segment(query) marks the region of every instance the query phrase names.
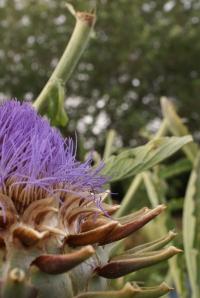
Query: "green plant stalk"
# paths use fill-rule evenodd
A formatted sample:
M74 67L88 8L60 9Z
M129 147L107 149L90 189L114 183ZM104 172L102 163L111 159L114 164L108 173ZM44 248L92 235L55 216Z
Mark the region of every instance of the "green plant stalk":
M104 161L108 159L112 153L113 143L115 139L116 135L116 134L115 130L111 129L112 130L109 130L107 135L105 148L104 151L103 157Z
M141 183L144 179L144 183L146 181L144 178L146 174L148 173L144 172L140 174L139 174L133 178L132 183L131 183L127 192L122 201L121 206L117 213L116 212L116 216L123 216L129 209L131 202L132 198L137 191ZM165 120L163 120L161 125L157 133L156 134L154 139L160 138L161 137L166 134L167 126L167 121ZM156 204L154 204L154 208ZM111 139L111 136L110 137ZM105 156L105 153L104 154Z
M61 81L62 84L64 84L68 81L80 58L89 40L90 35L94 25L96 18L95 14L92 14L84 12L78 12L75 14L76 18L76 24L74 30L67 46L60 60L48 81L37 98L33 105L39 112L43 108L48 99L50 94L57 82Z
M178 295L182 298L186 298L186 294L184 286L181 279L181 273L178 267L177 261L177 257L174 258L168 261L171 275L177 290ZM153 182L149 173L148 172L144 172L143 174L144 184L145 185L148 196L149 199L152 206L155 206L160 203L159 195L154 186ZM157 224L159 227L159 232L160 236L166 235L167 231L166 224L167 220L167 216L162 216L164 217L157 218Z
M200 293L199 276L200 276L199 271L200 258L199 247L200 240L199 231L199 216L200 186L199 188L200 182L200 153L198 155L193 168L186 191L184 203L183 214L183 238L185 254L186 261L188 273L190 281L192 293L191 298L198 298Z
M129 187L127 192L122 201L120 209L117 211L116 216L117 217L118 217L125 215L129 210L130 212L130 206L132 202L132 199L134 195L137 191L142 181L143 176L141 175L143 174L137 174L133 179Z
M112 129L111 128L108 132L106 139L105 150L104 148L103 159L104 161L108 160L109 156L110 157L112 153L113 144L116 136L116 131ZM112 204L112 199L110 195L108 195L106 199L106 202L110 204ZM106 189L110 190L110 184L107 184L106 187Z
M143 172L142 177L143 175L144 184L149 198L151 203L152 207L156 207L160 203L162 202L159 202L159 198L157 193L151 180L151 176L149 175L151 175L149 171L145 171L147 172Z

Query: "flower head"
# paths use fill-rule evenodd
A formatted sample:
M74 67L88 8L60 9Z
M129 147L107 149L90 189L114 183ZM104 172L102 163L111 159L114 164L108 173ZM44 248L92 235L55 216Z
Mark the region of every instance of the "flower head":
M88 285L92 285L93 278L101 277L110 279L118 278L137 270L167 259L181 251L172 246L160 249L174 237L174 233L153 242L121 251L114 257L109 244L127 237L150 221L164 210L166 206L160 205L153 209L145 208L123 217L113 219L112 214L120 207L101 202L106 193L102 194L102 188L106 180L100 173L103 164L96 168L91 168L91 157L83 163L78 162L75 157L76 151L73 141L69 138L65 140L55 128L51 128L48 121L37 115L35 111L31 106L14 101L9 101L0 106L0 245L2 253L2 295L7 292L8 286L11 292L16 292L16 287L20 288L20 292L33 296L46 297L45 291L47 280L51 281L48 286L55 297L54 290L55 284L61 285L61 290L66 289L70 286L70 296L83 297L77 291L75 282L80 273L82 278L81 289L87 296ZM129 287L130 296L134 293L143 293L141 289ZM155 293L165 293L170 289L165 286L162 292L159 286ZM145 288L144 295L152 292L152 286L149 291ZM128 293L125 288L120 293ZM62 274L60 278L54 275ZM68 293L63 292L67 298ZM20 281L19 276L24 276ZM107 293L112 295L113 291ZM33 264L37 269L33 269Z
M0 186L3 193L9 195L16 204L18 210L23 209L33 201L46 197L48 195L55 195L59 194L59 198L69 193L74 193L92 200L92 193L98 193L102 191L103 184L106 182L106 178L100 175L103 164L96 168L91 167L92 158L90 157L83 163L77 161L75 156L76 151L73 140L70 138L64 139L57 129L51 127L47 120L37 115L36 111L28 104L18 102L13 100L6 102L0 106Z

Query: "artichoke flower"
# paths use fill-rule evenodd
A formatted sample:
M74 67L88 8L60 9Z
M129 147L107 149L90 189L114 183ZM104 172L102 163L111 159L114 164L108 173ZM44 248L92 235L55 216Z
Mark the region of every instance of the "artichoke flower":
M1 282L0 291L0 298L16 297L21 298L54 298L119 297L132 297L136 298L149 297L159 297L167 293L171 289L164 283L156 287L144 288L132 283L127 283L119 289L110 286L109 279L115 279L165 260L181 251L173 246L165 247L175 235L172 231L164 237L153 242L134 247L114 255L113 248L116 242L127 237L157 216L164 210L166 206L160 205L153 209L145 208L131 214L118 218L113 216L119 206L106 204L104 200L107 194L104 188L109 179L101 174L103 163L96 167L91 166L92 160L91 156L83 163L76 160L76 145L71 138L64 139L58 131L50 126L47 120L37 115L36 111L29 105L15 101L7 101L0 106L0 206L0 246L1 265L0 278Z

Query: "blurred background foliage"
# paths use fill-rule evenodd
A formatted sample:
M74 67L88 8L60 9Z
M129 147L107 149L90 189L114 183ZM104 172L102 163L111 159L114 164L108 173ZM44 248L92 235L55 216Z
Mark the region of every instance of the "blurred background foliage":
M149 130L154 131L159 127L161 115L159 100L161 95L165 95L173 98L182 116L186 118L189 126L196 138L200 139L199 129L200 121L200 102L199 98L200 66L199 54L200 50L200 2L196 0L181 0L161 1L137 0L131 1L127 0L109 1L111 0L85 1L70 1L76 8L93 7L97 1L97 22L94 35L72 78L67 85L67 93L65 105L70 121L68 128L63 128L64 133L74 133L75 129L82 136L86 149L94 147L101 151L105 140L105 131L109 128L114 128L118 133L117 145L134 145L142 143L141 128L146 126ZM0 0L0 37L1 41L0 52L0 99L14 97L19 99L34 100L39 93L51 73L64 49L72 31L75 21L66 9L66 0Z
M72 134L76 131L82 140L79 144L79 148L89 149L94 148L102 154L106 138L106 132L110 129L114 129L117 133L113 148L124 146L135 146L144 142L144 136L148 139L152 138L151 133L155 133L161 125L162 117L160 102L160 97L164 95L172 98L177 108L196 140L200 140L199 128L200 124L200 102L199 98L200 80L200 61L199 57L200 49L200 2L196 0L147 1L141 0L123 0L113 1L109 0L89 1L70 1L78 9L94 8L97 3L97 22L93 36L75 72L66 87L66 95L65 106L70 121L67 127L62 127L62 131L65 135ZM1 41L0 50L0 100L16 97L21 100L33 101L37 97L56 65L68 41L74 26L75 21L66 8L66 1L46 0L0 0L0 37ZM131 202L130 209L137 209L145 205L153 206L167 201L169 207L166 217L155 225L144 231L143 240L145 236L151 240L160 232L165 235L166 227L171 228L175 227L179 231L178 246L183 247L182 234L182 215L185 191L192 167L192 163L182 151L173 156L164 164L158 166L152 171L139 178L140 182L134 186L134 180L129 178L119 183L112 183L111 190L116 194L114 199L122 199L128 189ZM177 290L180 298L190 297L190 291L183 254L175 262L170 264L170 269L161 266L160 271L146 271L147 280L154 282L158 281L165 276ZM172 125L171 134L176 126L176 121ZM138 281L144 277L137 276ZM170 129L168 121L168 134ZM167 119L168 112L164 115ZM141 235L137 235L140 241Z

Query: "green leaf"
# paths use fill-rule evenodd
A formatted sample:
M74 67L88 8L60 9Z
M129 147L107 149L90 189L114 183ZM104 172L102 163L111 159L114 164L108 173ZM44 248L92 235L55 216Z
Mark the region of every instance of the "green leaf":
M54 89L53 87L49 96L47 111L47 115L48 117L51 121L52 125L57 126L66 126L68 122L68 117L66 112L64 108L65 90L63 85L62 82L58 81L54 83Z
M182 120L178 115L172 103L172 102L165 97L162 97L161 100L162 111L164 116L167 121L169 130L170 130L173 135L178 136L184 136L189 134L189 131L187 127L183 124ZM191 143L186 146L183 147L183 151L184 151L189 160L194 161L198 151L198 148L196 144L195 143Z
M133 176L154 166L171 155L177 151L183 146L188 143L192 141L192 137L188 135L183 137L166 137L155 139L151 141L145 145L132 149L126 150L122 152L116 156L111 156L105 164L105 166L102 172L105 175L111 177L111 181L116 181Z
M172 276L174 284L175 284L177 293L181 298L186 298L186 289L180 267L178 266L177 257L175 257L169 260L169 262L170 272ZM165 201L165 199L161 191L156 185L149 172L144 172L143 174L145 185L149 200L152 206L156 205L163 200ZM167 225L166 225L168 221L172 222L172 219L169 213L165 213L165 217L161 217L157 219L157 226L159 226L159 232L163 233L164 235L167 231ZM158 180L161 177L157 177Z
M184 204L183 221L183 229L184 247L186 259L187 266L192 290L192 298L198 298L200 291L200 215L200 156L199 154L195 163L194 168L191 174L188 185Z
M183 173L191 171L192 167L192 165L191 161L186 158L183 158L179 160L170 165L168 165L159 170L159 176L164 179L167 179L172 177L177 176Z

